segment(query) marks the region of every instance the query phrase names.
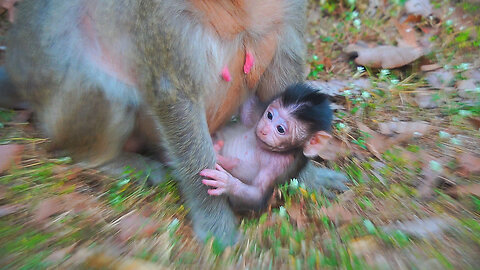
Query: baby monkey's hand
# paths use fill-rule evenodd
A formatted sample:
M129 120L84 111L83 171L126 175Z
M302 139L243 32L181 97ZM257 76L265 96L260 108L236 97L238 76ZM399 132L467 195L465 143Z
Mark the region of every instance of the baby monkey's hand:
M202 182L204 184L211 187L215 187L215 189L209 189L207 194L217 196L223 194L232 194L236 188L237 184L241 182L224 169L218 164L216 164L216 169L205 169L200 172L200 175L211 179L203 179Z

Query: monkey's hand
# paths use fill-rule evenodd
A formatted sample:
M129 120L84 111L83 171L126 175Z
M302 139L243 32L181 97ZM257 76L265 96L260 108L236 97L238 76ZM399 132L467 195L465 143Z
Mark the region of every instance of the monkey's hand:
M205 169L200 172L201 176L209 178L210 179L203 179L202 182L204 184L211 187L215 187L215 189L210 189L207 191L209 195L217 196L223 194L232 194L236 188L241 182L224 169L218 164L216 164L216 170L210 169Z
M335 194L332 190L343 192L349 189L345 184L350 180L343 174L330 169L325 168L317 167L310 161L308 163L298 175L298 179L300 183L304 183L307 189L314 190L319 190L326 196L330 198L334 198Z

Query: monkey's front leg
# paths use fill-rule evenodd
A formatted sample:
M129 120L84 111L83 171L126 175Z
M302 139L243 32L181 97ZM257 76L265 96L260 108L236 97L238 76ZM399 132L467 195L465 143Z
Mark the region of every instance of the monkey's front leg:
M232 244L237 240L236 220L224 196L209 196L206 188L202 183L199 172L206 168L214 168L216 158L208 129L203 105L184 96L180 90L174 98L167 98L160 100L157 110L166 149L173 160L176 176L179 181L180 187L190 211L190 215L195 233L201 240L205 240L210 233L227 245Z

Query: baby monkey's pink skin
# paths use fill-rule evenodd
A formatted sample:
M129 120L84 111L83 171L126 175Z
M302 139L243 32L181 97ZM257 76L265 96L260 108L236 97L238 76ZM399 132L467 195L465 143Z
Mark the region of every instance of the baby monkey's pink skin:
M319 131L308 135L307 127L291 113L293 107L286 108L282 106L280 98L271 102L260 118L258 111L258 105L255 100L250 100L242 107L241 122L225 127L214 135L214 148L217 152L217 163L215 169L204 169L199 174L207 179L202 179L202 183L215 189L208 189L208 194L215 196L223 194L227 195L233 207L237 209L259 209L264 205L278 180L285 181L284 177L289 171L296 170L295 161L306 156L315 156L318 152L327 142L330 136L326 131Z

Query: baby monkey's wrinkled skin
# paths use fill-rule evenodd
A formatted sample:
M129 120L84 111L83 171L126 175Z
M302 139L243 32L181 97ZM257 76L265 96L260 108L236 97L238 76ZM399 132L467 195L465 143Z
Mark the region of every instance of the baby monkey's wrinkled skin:
M203 184L215 188L208 190L208 194L216 196L223 194L227 195L233 207L237 209L261 209L269 198L275 185L288 180L288 175L294 171L298 172L305 163L306 157L315 157L326 144L331 137L328 132L331 123L332 115L326 95L320 93L304 84L296 84L291 86L281 95L273 100L260 116L258 108L262 105L253 98L242 107L241 116L241 122L225 127L214 135L214 147L217 152L217 160L216 169L205 169L199 174L207 178L202 180Z

